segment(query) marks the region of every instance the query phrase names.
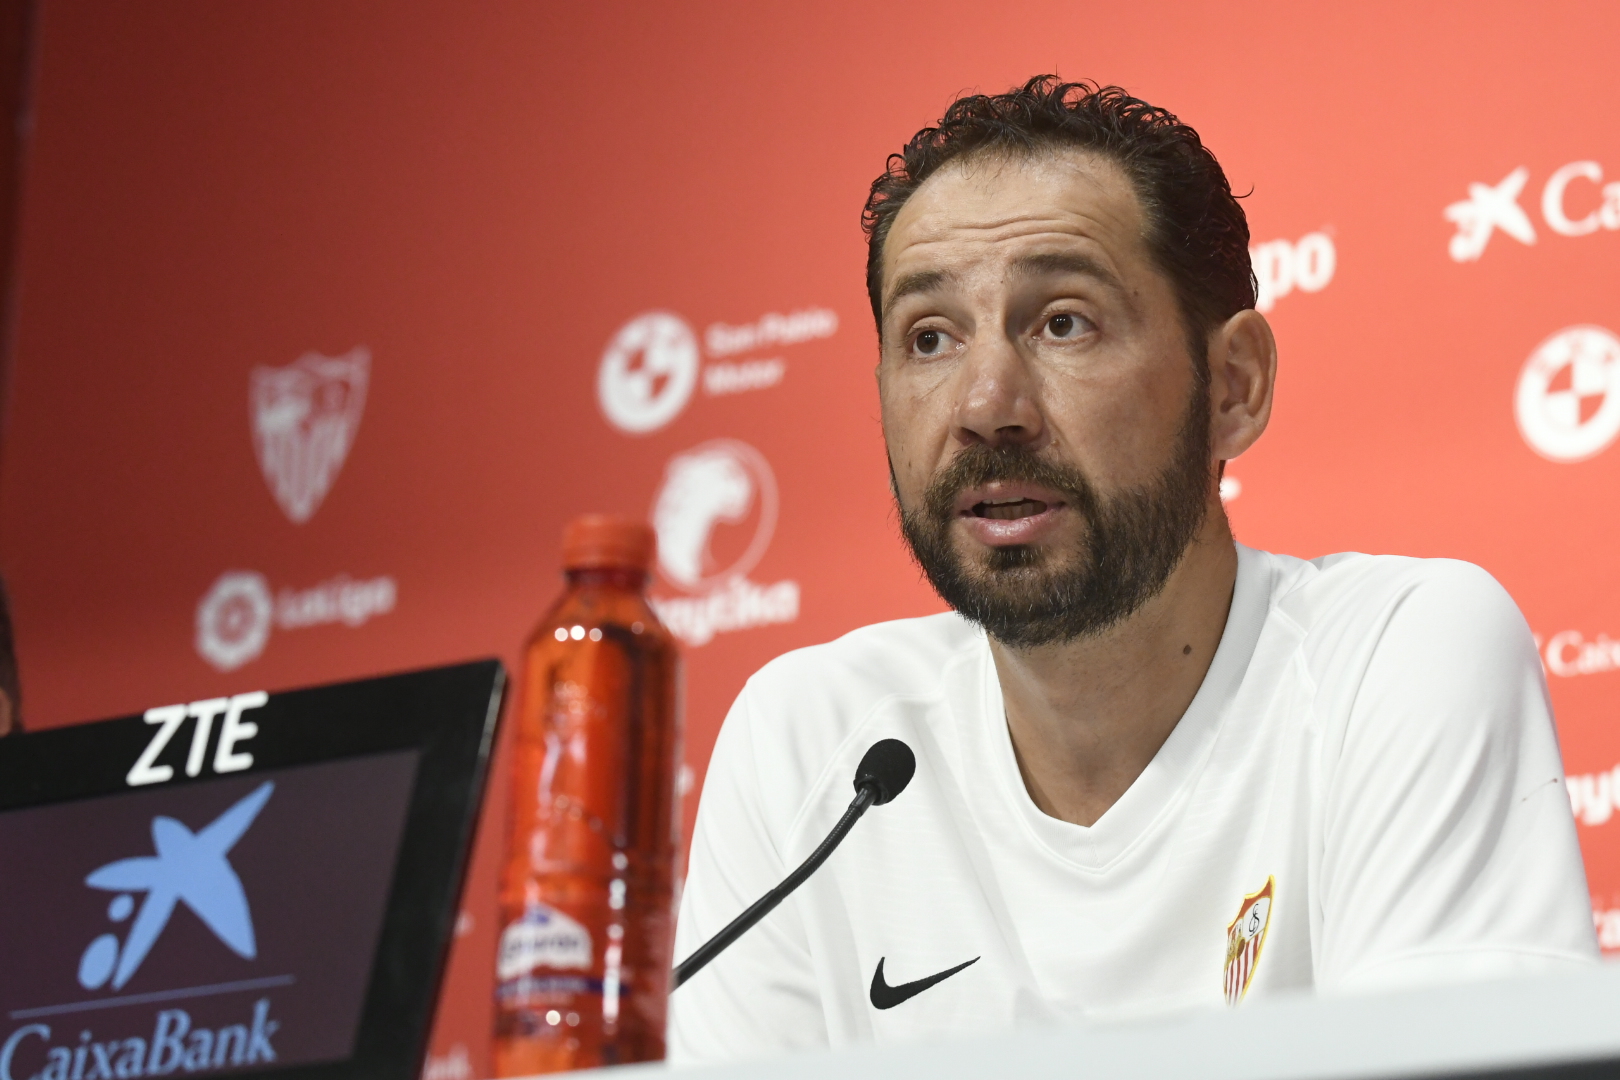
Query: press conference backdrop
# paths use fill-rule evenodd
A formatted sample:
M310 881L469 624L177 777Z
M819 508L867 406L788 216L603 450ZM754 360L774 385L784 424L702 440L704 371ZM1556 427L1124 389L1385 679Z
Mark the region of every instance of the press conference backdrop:
M1620 12L1613 4L982 4L942 0L796 5L326 2L44 3L39 11L19 257L18 316L0 471L0 566L12 588L28 722L52 726L249 688L284 687L516 650L558 587L558 535L571 515L600 509L651 517L661 542L654 595L687 649L687 823L722 714L748 674L771 657L868 622L940 610L897 541L880 438L858 209L885 156L966 87L997 91L1043 70L1123 84L1196 125L1246 198L1262 300L1283 356L1274 421L1262 444L1229 467L1223 494L1242 541L1304 557L1345 550L1459 557L1483 564L1518 598L1543 649L1602 941L1620 948L1620 499L1620 68L1612 62ZM497 781L481 834L427 1072L435 1080L484 1075L502 784Z

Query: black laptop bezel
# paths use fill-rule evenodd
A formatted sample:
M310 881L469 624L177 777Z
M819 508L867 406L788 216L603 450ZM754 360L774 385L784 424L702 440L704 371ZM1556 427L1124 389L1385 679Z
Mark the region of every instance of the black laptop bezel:
M252 753L252 766L227 775L243 777L301 765L408 749L420 752L403 832L351 1056L342 1060L201 1074L226 1076L239 1072L288 1080L417 1080L455 922L473 834L485 786L506 680L500 660L488 660L269 694L265 704L244 714L259 730L237 748ZM219 779L210 767L189 778L184 768L195 720L187 720L152 764L172 766L173 779L149 786L130 786L129 773L158 730L143 714L0 738L0 812ZM210 734L210 756L220 736L218 723Z

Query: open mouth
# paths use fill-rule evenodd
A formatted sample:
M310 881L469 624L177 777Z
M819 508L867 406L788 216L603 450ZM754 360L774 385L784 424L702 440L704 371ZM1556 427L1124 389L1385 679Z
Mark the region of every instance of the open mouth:
M1049 504L1043 501L1027 498L1005 501L982 501L974 505L971 509L972 514L977 517L1001 520L1014 520L1043 513L1049 508Z

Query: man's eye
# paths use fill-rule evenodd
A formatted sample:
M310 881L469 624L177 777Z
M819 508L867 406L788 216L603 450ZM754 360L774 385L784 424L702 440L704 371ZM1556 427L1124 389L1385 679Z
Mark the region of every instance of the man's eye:
M925 330L917 336L915 348L919 354L926 355L931 355L941 350L944 344L944 335L935 330Z
M1058 314L1053 316L1048 320L1047 329L1052 336L1058 338L1066 338L1074 336L1081 331L1081 320L1072 314Z

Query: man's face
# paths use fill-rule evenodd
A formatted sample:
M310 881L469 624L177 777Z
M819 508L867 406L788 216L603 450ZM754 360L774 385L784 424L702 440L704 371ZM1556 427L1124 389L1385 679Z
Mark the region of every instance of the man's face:
M944 598L1007 645L1038 645L1094 633L1114 625L1159 592L1203 521L1213 489L1205 357L1191 358L1174 288L1150 260L1137 199L1125 174L1113 163L1081 151L1059 151L1028 158L983 157L949 165L924 183L895 218L883 255L884 312L879 382L886 443L905 534L925 572Z

